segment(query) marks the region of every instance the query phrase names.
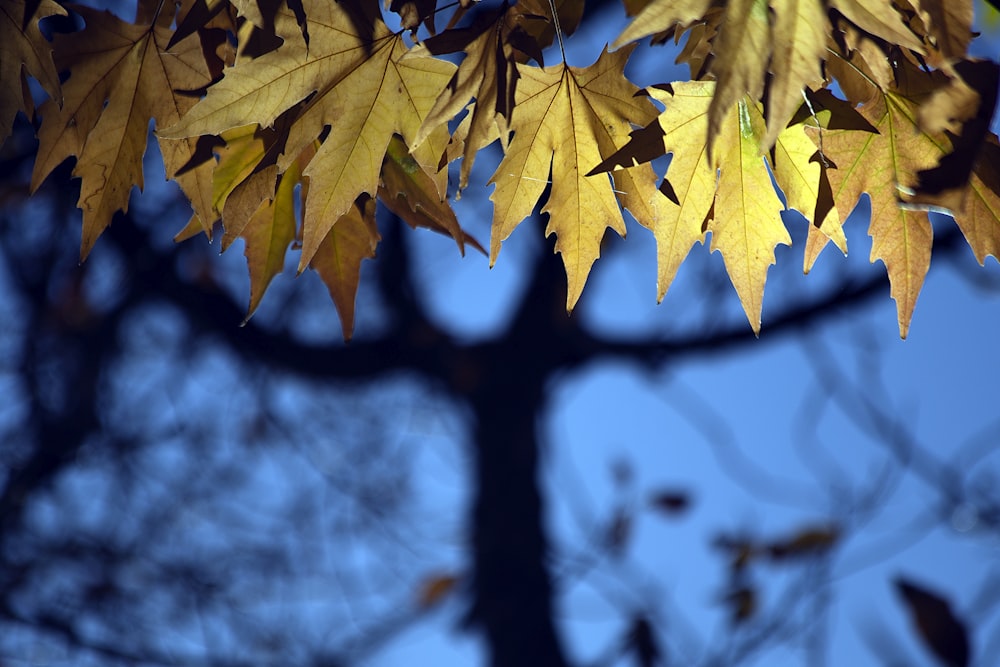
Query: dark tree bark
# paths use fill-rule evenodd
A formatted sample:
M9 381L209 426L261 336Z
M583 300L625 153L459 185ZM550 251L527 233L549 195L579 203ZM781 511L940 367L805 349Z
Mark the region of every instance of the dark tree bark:
M474 575L472 620L481 626L487 638L493 667L531 665L559 667L568 663L554 622L552 577L548 567L550 560L548 539L542 523L545 513L539 478L541 453L538 432L540 418L545 412L548 380L564 362L563 349L553 331L553 316L564 318L565 291L557 257L547 254L538 260L535 276L508 331L493 344L476 347L462 376L478 379L465 395L475 417L474 441L476 496L470 519L473 542Z

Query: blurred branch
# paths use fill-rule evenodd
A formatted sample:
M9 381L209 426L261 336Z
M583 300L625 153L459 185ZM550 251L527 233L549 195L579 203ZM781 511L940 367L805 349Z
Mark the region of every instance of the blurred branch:
M817 381L827 394L858 427L868 432L873 441L886 449L903 469L912 471L924 484L937 493L943 511L952 514L962 508L974 507L976 521L995 531L1000 531L1000 497L979 497L970 489L964 469L940 459L933 454L931 448L921 443L912 430L912 420L902 411L890 412L891 402L884 396L872 396L872 383L861 384L855 381L829 360L833 358L819 341L811 339L805 343L809 348Z

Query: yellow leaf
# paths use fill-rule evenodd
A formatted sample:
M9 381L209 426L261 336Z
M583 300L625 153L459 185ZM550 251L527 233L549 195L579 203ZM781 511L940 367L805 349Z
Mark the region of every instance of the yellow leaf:
M175 138L207 134L220 134L229 129L255 123L263 127L271 127L279 115L316 91L326 90L359 65L366 57L363 41L353 32L349 18L337 3L306 0L302 2L307 14L311 40L307 47L293 13L286 8L274 13L274 30L284 42L281 47L256 58L244 60L227 71L223 79L212 86L207 96L188 112L180 122L159 132L161 136ZM381 23L379 36L384 38L389 32Z
M203 28L207 27L228 4L226 0L187 0L182 2L177 18L177 28L173 37L168 45L168 49L177 42Z
M329 134L304 172L310 179L309 196L306 201L301 268L307 263L335 220L349 209L356 197L362 193L374 195L377 190L380 169L390 140L394 134L400 134L411 149L418 129L455 69L454 65L434 58L402 58L407 50L401 37L392 37L375 44L373 56L343 79L341 93L336 89L310 108L293 128L289 143L296 147L296 129L308 128L313 121L322 118L324 123L334 123ZM418 163L437 174L437 165L447 140L447 128L441 126L434 137L412 152Z
M248 125L241 128L235 128L221 134L226 144L217 150L218 162L213 171L213 205L217 211L222 211L231 193L252 174L254 170L264 157L266 150L265 144L256 125Z
M652 34L664 31L676 25L686 25L701 18L708 11L712 4L712 0L653 0L643 6L641 10L611 46L616 49L624 45Z
M762 298L768 267L774 263L774 247L778 244L790 244L791 240L780 218L781 203L772 185L765 161L758 153L764 122L759 107L743 99L722 119L716 144L716 153L709 159L706 141L708 123L715 92L715 82L693 81L647 90L667 107L654 124L634 133L629 143L597 167L595 171L647 161L665 153L673 153L672 159L662 186L670 201L660 206L655 220L639 220L652 229L657 239L659 270L659 295L661 299L692 245L704 238L705 229L712 232L711 249L720 251L749 321L755 332L759 333Z
M244 229L263 202L273 200L276 195L276 190L281 177L277 172L277 167L272 164L257 171L253 172L247 179L237 185L227 197L223 209L224 233L222 241L222 251L226 250L235 239L242 235Z
M711 250L719 250L723 257L731 280L738 293L745 312L755 333L759 333L763 293L768 267L775 262L774 247L779 244L791 245L791 239L781 220L780 213L783 207L774 190L764 160L759 154L760 141L764 134L764 123L758 107L743 98L722 125L717 145L720 173L714 208L715 216L708 229L712 232Z
M429 38L410 52L410 56L425 56L464 50L466 56L427 115L414 141L419 146L431 132L456 116L468 106L469 111L462 134L463 144L459 189L465 189L477 152L499 138L506 144L508 129L507 121L513 108L516 77L514 50L509 38L519 11L524 9L521 3L512 7L503 4L495 14L486 15L468 28L457 29ZM468 104L473 97L477 100L475 104Z
M730 0L726 5L718 35L713 43L716 57L710 68L716 77L717 84L709 111L708 128L708 154L712 155L714 141L731 109L737 101L748 95L756 102L763 92L765 73L772 45L767 0Z
M1000 146L995 135L990 135L983 146L973 171L964 210L955 212L955 219L980 264L984 264L987 254L1000 259L1000 193Z
M692 25L685 31L675 30L675 41L680 44L682 33L688 37L676 59L677 63L687 63L690 70L690 79L699 80L705 79L708 71L707 66L714 57L712 53L712 44L717 34L724 13L722 6L713 6L702 19Z
M82 179L79 204L84 216L81 258L86 256L117 210L126 210L132 185L143 186L142 162L150 118L160 125L174 124L194 101L176 92L206 86L211 78L196 36L181 41L168 53L164 48L171 38L172 13L161 14L154 25L125 23L111 14L80 6L74 8L87 22L84 31L56 37L57 66L72 73L63 87L65 100L61 109L50 99L38 110L44 119L39 134L39 150L32 178L32 188L36 189L53 168L70 156L79 157L73 174ZM205 164L177 178L205 225L211 224L211 165ZM160 143L168 175L172 175L194 154L194 140Z
M0 5L0 146L7 139L12 130L15 116L19 110L29 114L32 100L24 95L25 83L24 70L36 78L50 97L60 104L62 99L59 78L52 56L52 46L43 36L39 29L39 20L51 15L65 15L67 11L51 0L29 3L34 6L32 13L28 15L28 4L23 0L13 0Z
M888 90L876 88L872 99L858 110L877 132L861 132L854 130L829 130L823 132L823 148L837 168L828 171L837 208L842 211L852 211L862 193L868 192L871 202L871 220L869 232L873 242L871 260L881 259L886 266L891 286L891 294L896 301L900 335L905 339L917 299L930 263L932 231L926 212L900 208L899 197L916 185L918 172L932 168L952 147L943 133L920 130L917 117L918 100L929 96L943 81L941 76L907 69L898 75L907 87Z
M375 200L363 194L354 205L333 225L311 259L310 268L316 270L325 284L339 314L345 340L350 340L354 326L355 303L360 277L360 265L364 259L374 257L376 247L380 239L375 222Z
M830 5L861 29L888 42L920 53L924 53L924 44L904 21L903 17L889 0L830 0ZM956 0L961 3L966 0Z
M704 242L704 223L714 200L716 188L716 174L709 164L704 140L707 135L707 108L714 90L714 82L692 82L670 86L663 89L649 89L650 95L664 103L666 110L647 128L633 132L629 142L593 171L617 167L631 167L625 172L631 172L633 163L644 163L666 153L673 154L668 172L661 187L667 194L660 202L658 215L642 217L632 210L638 221L653 232L657 243L658 267L658 300L662 301L681 265L696 242Z
M774 75L768 96L767 119L767 133L761 147L766 150L771 147L794 113L803 103L803 89L822 82L821 64L825 51L826 35L829 25L824 8L818 0L771 0L771 7L774 13L772 51L770 68Z
M331 128L304 172L311 184L304 204L303 247L299 269L305 268L335 222L348 211L360 194L376 195L385 150L393 134L401 134L417 161L435 175L437 186L443 191L447 174L436 170L448 138L446 127L442 125L416 150L414 141L421 124L456 69L453 64L430 57L403 57L409 52L401 36L391 34L381 21L376 21L374 39L369 42L357 35L347 11L338 3L315 0L304 0L302 4L307 18L305 31L301 31L292 12L286 9L275 13L275 30L284 41L281 47L254 59L239 62L180 123L161 134L173 137L219 133L251 122L269 128L278 117L311 95L310 99L288 117L289 128L283 154L275 160L279 173L305 148ZM308 45L302 34L309 34Z
M300 182L301 174L298 163L293 163L291 167L282 174L273 201L265 201L249 219L238 235L245 240L244 253L248 264L250 279L250 301L245 322L249 319L258 306L268 286L274 277L283 270L286 252L296 235L295 196L295 186Z
M600 244L608 226L624 236L624 223L610 180L606 174L585 175L607 155L612 153L627 140L631 124L646 124L656 113L647 99L633 97L636 88L623 77L622 72L632 47L611 54L604 52L595 64L583 69L561 65L545 68L522 67L512 126L514 137L504 158L491 179L496 186L491 198L495 206L491 243L491 264L495 262L502 243L533 209L552 175L552 188L542 212L550 213L546 234L557 234L556 251L562 254L568 282L567 309L571 310L580 296L591 266L600 254Z
M671 210L671 214L658 221L653 229L657 241L658 259L658 300L662 301L679 268L695 242L705 243L705 223L714 201L716 186L716 175L709 165L706 145L684 146L690 136L685 137L685 132L691 132L693 136L703 138L707 136L707 117L704 99L699 96L695 87L687 90L675 88L677 105L671 108L678 113L665 114L660 120L666 135L664 139L665 146L674 154L664 181L674 195L675 206Z
M680 205L669 199L655 184L656 176L648 163L612 173L620 202L639 223L653 232L657 245L658 276L657 281L657 299L661 302L673 280L680 265L696 242L704 242L704 231L702 225L705 216L695 219L685 204L693 201L687 197ZM698 171L691 181L684 181L688 196L698 194L699 190L708 195L710 202L714 189L714 181L706 180L704 172ZM675 153L671 167L678 166L675 175L680 173L688 159Z
M836 129L872 133L877 131L855 109L854 104L835 97L826 88L809 94L810 104L800 109L793 122L780 136L775 146L775 179L788 198L790 207L800 210L810 223L805 244L803 271L809 273L819 255L831 239L845 255L848 248L843 230L841 216L834 199L829 174L836 166L823 149L823 138L827 129ZM811 138L807 144L802 142L803 133ZM805 208L811 205L815 208L810 215ZM864 91L870 89L870 84L866 81ZM818 179L813 178L818 170Z
M483 251L477 242L463 231L451 206L439 195L434 180L409 153L403 140L398 136L394 136L388 146L382 169L382 183L379 187L379 198L387 208L405 221L412 227L422 227L451 236L457 243L460 251L464 256L464 245L468 239L476 248Z
M472 103L467 106L468 112L455 128L440 162L442 166L462 157L463 159L460 169L459 187L455 194L455 200L460 199L463 189L468 185L468 178L477 152L473 150L473 146L480 143L483 148L499 139L503 141L503 147L505 151L510 132L500 135L499 121L488 123L483 126L473 127L473 120L484 116L478 112L479 104ZM474 129L478 131L485 130L485 134L473 134Z
M420 607L426 609L435 606L454 590L460 581L459 577L452 575L439 575L427 578L421 586L418 598L418 603Z
M825 241L818 248L814 245L821 241L814 236L817 231L827 239L833 240L842 253L847 254L847 243L838 210L828 193L823 193L824 185L829 188L827 177L823 170L822 157L814 143L805 132L805 124L797 123L786 128L778 135L774 148L774 179L785 195L788 207L799 211L809 223L809 234L804 261L804 272L808 273Z
M179 243L195 237L204 233L210 242L212 238L211 228L207 232L204 225L197 215L192 215L183 228L175 235L173 239L175 243Z

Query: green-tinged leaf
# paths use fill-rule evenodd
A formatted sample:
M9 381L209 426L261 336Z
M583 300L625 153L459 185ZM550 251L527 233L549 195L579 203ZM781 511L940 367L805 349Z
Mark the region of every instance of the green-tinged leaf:
M254 313L272 279L284 269L286 251L296 236L295 189L302 175L297 163L293 164L281 177L273 201L265 201L251 217L239 233L245 243L244 252L248 265L250 277L250 300L247 319Z
M317 271L327 288L340 317L344 338L349 341L353 334L355 314L355 303L360 277L360 267L363 260L374 257L376 247L380 239L375 222L375 200L363 195L353 207L333 224L310 261L309 267Z

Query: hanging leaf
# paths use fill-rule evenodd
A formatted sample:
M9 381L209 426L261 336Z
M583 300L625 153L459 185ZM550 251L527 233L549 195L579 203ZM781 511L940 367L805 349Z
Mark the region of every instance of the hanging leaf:
M970 663L970 647L968 633L963 622L957 618L947 600L904 578L897 578L894 583L897 591L908 609L914 626L924 644L938 659L943 667L967 667Z

